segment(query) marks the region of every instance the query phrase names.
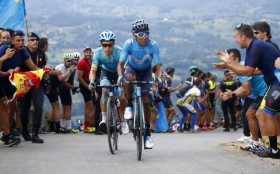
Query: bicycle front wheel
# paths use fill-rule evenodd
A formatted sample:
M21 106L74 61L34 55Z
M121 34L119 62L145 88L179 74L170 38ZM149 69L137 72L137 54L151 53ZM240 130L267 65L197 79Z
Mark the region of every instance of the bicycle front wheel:
M137 157L138 161L140 161L142 160L143 142L144 123L144 119L143 121L144 115L144 110L142 101L140 97L137 99L137 103L135 109L136 109L135 112L135 135L137 147Z
M108 101L107 102L107 118L106 120L107 134L109 149L111 153L111 154L115 154L118 149L118 137L117 128L116 113L117 115L116 107L113 102L112 97L109 97Z

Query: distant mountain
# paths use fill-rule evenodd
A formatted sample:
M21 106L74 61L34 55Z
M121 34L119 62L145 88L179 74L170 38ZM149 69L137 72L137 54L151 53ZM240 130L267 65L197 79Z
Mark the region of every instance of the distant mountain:
M49 37L51 45L50 50L50 61L54 63L61 61L59 58L64 50L71 49L76 49L81 50L84 46L98 47L98 42L97 37L99 32L106 29L112 29L118 36L118 44L122 44L130 35L129 31L133 21L138 18L144 18L150 23L152 32L151 36L158 42L161 48L161 53L163 61L172 66L176 67L177 71L180 75L185 74L186 68L191 65L197 65L206 70L213 70L209 64L216 61L213 51L230 47L236 47L232 38L232 29L234 25L243 22L247 22L251 23L260 20L266 20L272 24L274 39L277 43L280 43L280 32L278 29L280 26L280 13L279 8L280 4L280 0L227 0L223 1L217 0L175 0L171 1L167 0L154 1L146 0L112 0L108 1L88 0L58 0L54 1L44 0L26 0L28 18L31 25L30 30L40 33Z

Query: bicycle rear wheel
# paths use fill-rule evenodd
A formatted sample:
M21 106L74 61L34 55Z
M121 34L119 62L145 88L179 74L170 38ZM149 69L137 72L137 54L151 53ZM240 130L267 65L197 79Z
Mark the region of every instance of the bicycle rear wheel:
M115 154L118 149L118 137L117 128L116 113L117 115L116 107L113 102L111 97L109 97L107 104L107 118L106 120L107 134L109 149L111 153L111 154Z

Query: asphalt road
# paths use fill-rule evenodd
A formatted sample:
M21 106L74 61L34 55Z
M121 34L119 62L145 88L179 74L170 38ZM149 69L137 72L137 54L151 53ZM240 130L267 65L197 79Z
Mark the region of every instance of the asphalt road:
M220 130L207 133L198 133L194 134L188 133L181 134L177 133L173 134L154 134L155 148L152 150L144 150L143 161L138 162L136 158L136 145L131 135L120 136L119 152L115 155L111 155L108 148L106 136L101 136L81 134L71 135L63 135L47 134L42 136L45 140L45 144L41 145L24 142L15 148L6 148L0 145L0 174L189 174L187 173L204 174L251 174L267 174L280 173L280 165L274 165L267 161L246 153L225 150L223 144L233 141L240 137L241 132L229 133L224 133Z

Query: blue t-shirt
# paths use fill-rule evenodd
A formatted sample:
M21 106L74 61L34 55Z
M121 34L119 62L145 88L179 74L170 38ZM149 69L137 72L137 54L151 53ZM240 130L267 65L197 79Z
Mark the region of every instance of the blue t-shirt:
M255 68L259 68L262 72L264 76L264 79L267 85L278 84L279 82L274 73L275 69L274 63L277 58L280 57L280 51L278 50L273 46L269 43L261 40L253 39L252 43L250 44L249 48L246 49L246 52L245 65L248 66Z
M267 88L267 86L264 80L263 75L259 75L257 76L243 76L239 77L239 81L243 84L243 83L250 82L251 86L251 95L253 95L255 97L260 97L258 96L263 97L265 95Z
M95 50L95 54L93 60L92 66L96 68L99 66L100 66L107 71L115 73L116 71L117 73L117 66L119 62L120 58L121 51L122 49L118 46L114 46L112 55L109 57L104 54L104 51L102 47L100 47Z
M159 48L156 42L152 40L149 41L146 46L142 47L144 46L139 45L137 41L133 39L128 39L125 43L123 47L123 48L120 61L123 62L129 66L133 69L137 71L143 71L148 69L155 65L157 65L161 63L160 61Z
M17 67L23 67L25 63L25 62L29 57L30 59L30 55L26 49L27 48L23 48L17 51L16 52L12 58L7 60L3 63L1 71L3 71L5 72L11 69L15 69ZM5 44L0 47L0 57L2 57L5 53L9 46Z

